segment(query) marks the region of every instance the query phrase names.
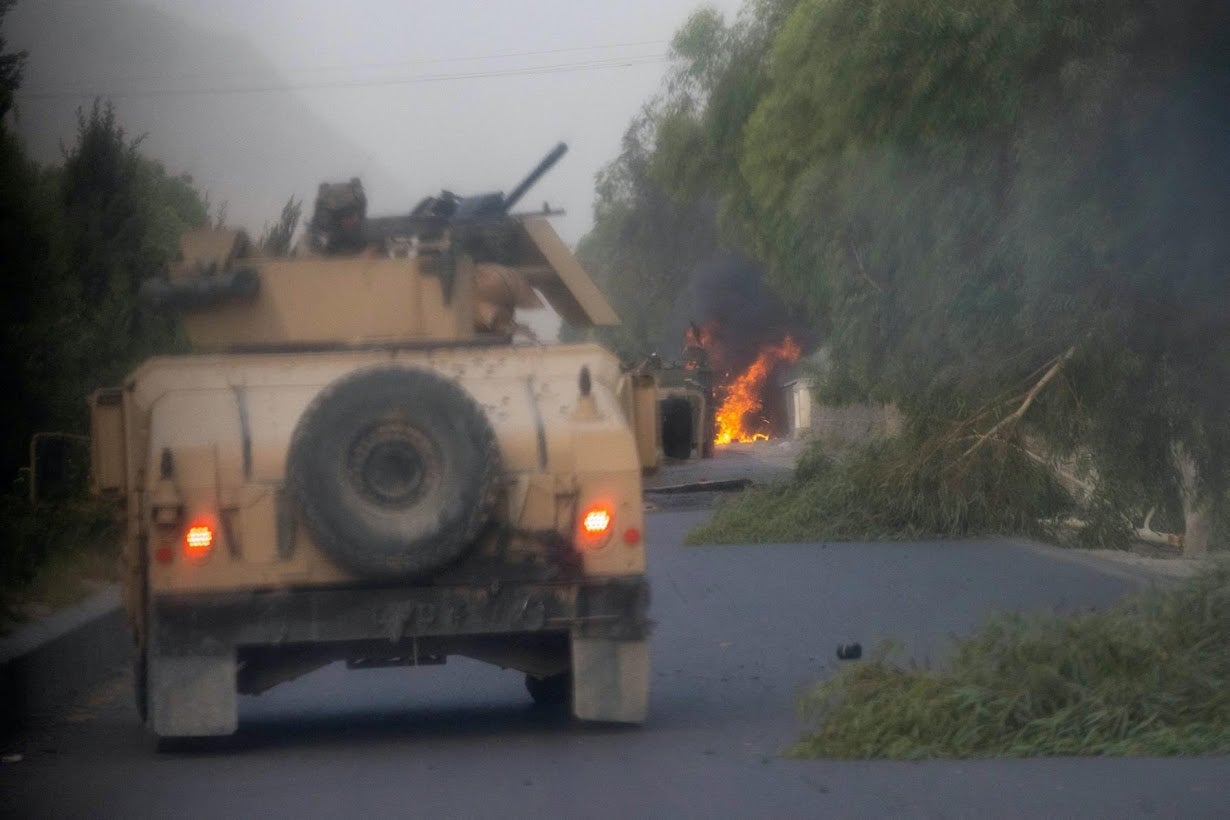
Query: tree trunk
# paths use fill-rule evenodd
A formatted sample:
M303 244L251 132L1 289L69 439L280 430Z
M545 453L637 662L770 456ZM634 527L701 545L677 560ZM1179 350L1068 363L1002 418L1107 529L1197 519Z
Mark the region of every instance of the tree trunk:
M1185 522L1184 541L1184 556L1190 558L1199 558L1207 555L1210 525L1208 503L1198 488L1198 472L1195 462L1182 446L1176 444L1174 448L1174 456L1179 475L1181 495Z

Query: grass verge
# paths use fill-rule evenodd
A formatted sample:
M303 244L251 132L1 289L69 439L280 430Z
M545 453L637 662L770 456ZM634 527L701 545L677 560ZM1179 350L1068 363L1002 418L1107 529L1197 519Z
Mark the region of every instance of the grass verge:
M87 500L70 500L33 506L24 497L12 494L0 497L0 635L10 632L23 622L76 602L102 586L117 580L119 551L114 522L114 511L110 506Z
M811 726L794 749L796 756L853 759L894 759L1092 755L1182 755L1230 753L1230 597L1230 564L1223 562L1176 589L1142 594L1102 613L1038 619L1006 617L991 622L973 638L960 643L954 659L940 671L894 665L889 650L882 649L868 662L850 666L800 699L800 711Z
M1049 470L1026 457L1021 449L985 448L967 458L944 450L930 451L905 436L869 444L838 463L814 446L803 454L792 481L748 490L716 508L710 521L690 534L687 543L762 543L834 540L867 540L1007 534L1048 538L1052 535L1041 522L1061 517L1072 509L1074 503Z

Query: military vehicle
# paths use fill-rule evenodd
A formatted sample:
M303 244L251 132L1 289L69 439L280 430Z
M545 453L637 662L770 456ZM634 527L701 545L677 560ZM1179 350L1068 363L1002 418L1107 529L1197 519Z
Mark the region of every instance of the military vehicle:
M679 460L695 457L708 458L713 457L716 428L714 416L716 408L712 383L712 371L707 368L691 368L670 363L662 365L656 373L658 385L662 450L666 457Z
M693 457L708 458L713 457L717 426L713 371L703 342L704 334L701 328L692 321L685 337L682 362L665 362L655 353L639 364L638 369L653 373L657 380L662 451L667 458L681 460Z
M583 720L638 723L646 716L649 669L641 474L657 462L658 422L654 379L624 371L615 357L597 345L516 343L515 307L537 304L539 292L568 323L614 325L619 319L542 213L514 214L512 206L565 149L562 144L511 194L429 197L406 216L371 219L358 181L321 186L305 249L290 258L263 258L239 232L207 229L183 236L181 259L145 292L152 302L180 312L193 354L148 359L118 386L92 396L92 490L124 505L124 600L136 645L135 679L139 711L156 736L171 738L233 734L237 727L237 694L257 693L335 661L354 668L438 664L460 655L523 672L534 701L566 704Z

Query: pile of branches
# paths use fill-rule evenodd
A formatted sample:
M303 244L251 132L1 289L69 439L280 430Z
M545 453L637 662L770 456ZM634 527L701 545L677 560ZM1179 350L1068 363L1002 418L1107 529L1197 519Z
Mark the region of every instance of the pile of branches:
M891 663L889 646L867 663L847 667L803 697L800 706L811 727L794 751L799 756L861 759L1065 755L1161 755L1230 753L1230 655L1223 650L1230 637L1230 565L1216 566L1174 591L1149 593L1107 611L1073 617L1050 616L1035 620L1004 616L959 645L951 662L937 671Z
M710 523L692 533L690 543L724 543L1016 535L1055 538L1078 509L1078 500L1051 459L1038 454L1030 444L1022 422L1041 392L1050 386L1074 353L1071 348L1033 373L1026 390L996 399L956 421L913 417L902 435L860 447L839 460L829 455L822 440L813 444L800 461L793 480L784 484L754 489L718 509Z

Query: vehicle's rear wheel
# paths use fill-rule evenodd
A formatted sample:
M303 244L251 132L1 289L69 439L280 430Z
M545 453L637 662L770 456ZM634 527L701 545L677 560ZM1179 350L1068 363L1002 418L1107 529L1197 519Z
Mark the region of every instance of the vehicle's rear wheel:
M541 678L526 674L526 687L536 704L553 706L567 704L571 698L572 680L570 671Z
M488 519L499 488L499 455L495 434L481 406L460 386L433 371L391 364L357 371L336 381L321 392L303 413L290 444L287 473L301 512L321 548L344 568L366 577L392 580L424 575L462 557Z

